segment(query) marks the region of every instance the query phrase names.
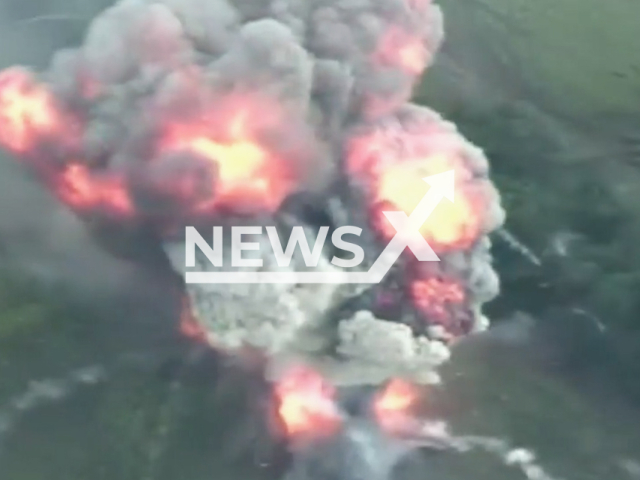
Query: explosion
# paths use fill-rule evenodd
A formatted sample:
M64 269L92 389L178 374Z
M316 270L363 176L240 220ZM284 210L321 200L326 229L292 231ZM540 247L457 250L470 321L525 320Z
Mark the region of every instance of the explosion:
M150 100L149 110L138 117L155 116L147 127L154 133L132 131L129 138L112 140L118 144L99 147L104 151L94 151L92 128L105 128L102 118L90 118L90 107L100 109L107 100L106 94L98 95L97 83L79 85L78 98L87 98L86 91L90 89L97 105L86 105L80 109L70 102L66 105L52 93L53 87L39 82L26 69L12 68L0 73L0 142L8 149L30 161L60 200L78 213L92 215L107 213L123 219L134 218L141 224L159 215L167 222L166 227L181 223L185 215L204 216L221 211L275 211L281 203L296 187L296 176L302 169L290 160L298 151L281 152L267 144L285 136L286 121L278 105L254 94L232 94L219 98L204 98L191 92L180 101L205 102L204 106L189 105L184 111L167 113L159 97ZM123 123L133 123L144 118L122 118ZM264 142L260 137L276 135ZM80 118L88 120L82 129ZM54 154L45 150L55 146ZM163 103L177 100L162 98Z
M60 172L59 182L55 187L56 194L66 204L76 211L90 214L100 211L110 212L118 216L125 217L134 215L134 208L130 198L120 179L116 177L100 177L91 174L85 166L79 163L70 163Z
M442 11L430 0L314 0L307 2L280 0L229 2L225 0L121 0L98 16L89 26L83 45L56 53L47 72L37 73L17 67L0 72L0 144L34 170L56 197L85 220L112 230L152 232L178 272L185 273L183 226L274 225L284 233L299 225L311 236L321 227L360 226L365 231L363 248L371 262L397 232L383 213L392 209L410 215L429 188L422 178L453 170L455 200L442 200L418 231L440 257L440 262L421 262L406 250L380 285L276 285L186 285L181 331L190 337L230 351L247 344L263 349L273 360L273 372L302 356L333 381L376 382L402 374L423 382L448 355L447 344L486 325L480 306L498 294L498 280L492 268L488 234L500 226L504 216L483 151L469 143L453 125L428 108L408 103L414 86L431 63L443 39ZM283 417L292 419L292 430L316 414L305 409L310 396L297 403L283 403ZM283 270L263 240L250 255L263 260L263 271ZM324 250L314 271L341 272ZM289 271L308 270L299 251L295 251ZM199 256L200 270L218 269ZM359 304L356 313L345 305Z
M217 208L237 209L241 205L252 206L261 206L270 211L275 211L295 186L292 170L278 157L276 152L271 152L254 137L252 123L267 111L267 116L275 117L277 105L261 104L256 99L252 102L250 98L224 99L230 106L216 104L213 110L202 113L194 123L170 122L164 127L160 143L160 152L176 152L185 151L202 158L209 162L217 178L215 195L199 204L194 206L197 211L215 210ZM182 192L185 197L195 188L188 182L183 188L173 189ZM217 112L224 111L223 117Z
M69 132L69 121L61 111L55 98L45 86L36 82L27 71L19 68L10 68L0 73L0 143L13 152L20 154L28 154L41 142L47 139L59 141Z
M434 324L442 325L448 331L455 334L460 334L464 333L464 327L462 332L453 327L448 321L452 317L449 308L465 304L466 295L461 285L454 281L447 281L435 277L427 278L414 280L410 285L410 296L417 310L432 320Z
M406 381L397 378L391 380L377 396L373 404L374 415L378 424L383 431L391 435L397 435L402 434L404 429L408 429L413 425L409 425L415 413L413 411L421 397L416 386Z
M384 417L387 412L405 412L414 405L418 397L417 391L415 386L401 379L392 379L382 391L376 400L374 406L376 413L379 417Z
M346 168L353 179L363 185L367 195L374 226L386 240L394 236L395 230L382 214L383 210L398 210L410 214L429 188L422 178L452 170L455 172L455 202L441 202L420 229L422 235L437 253L467 249L475 243L482 234L495 228L496 221L488 213L489 206L495 201L496 194L486 177L487 169L482 156L464 141L454 129L428 110L413 107L401 110L395 118L364 129L352 136L347 149Z
M324 378L312 369L298 367L288 372L275 386L275 397L278 416L284 427L288 437L309 436L313 437L329 435L335 432L341 423L340 415L335 405L335 390L328 384Z

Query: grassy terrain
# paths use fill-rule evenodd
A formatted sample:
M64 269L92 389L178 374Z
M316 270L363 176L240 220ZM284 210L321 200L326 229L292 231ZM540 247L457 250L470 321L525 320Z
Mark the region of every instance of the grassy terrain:
M627 0L612 0L605 2L597 0L541 0L534 2L526 0L439 0L444 9L448 32L453 38L460 36L457 31L466 31L465 36L484 42L487 37L493 38L486 46L492 46L519 71L519 76L527 79L530 87L545 97L548 103L566 111L585 113L602 112L637 112L640 104L640 37L638 33L638 19L640 15L640 3Z
M535 269L518 260L500 263L506 310L528 306L569 308L577 304L595 312L613 332L615 355L605 359L615 366L627 391L640 395L637 379L640 362L640 307L637 294L640 288L640 179L635 168L628 169L620 157L603 157L609 167L607 174L579 153L577 162L568 162L583 143L594 140L590 132L567 133L566 125L545 114L550 110L576 120L611 114L638 114L640 102L640 36L638 32L640 2L631 0L438 0L444 6L451 44L445 49L446 60L428 73L417 99L441 109L467 136L487 150L509 217L508 227L542 256L559 232L572 231L582 239L569 257L546 256L543 269ZM222 441L219 431L232 432L235 420L227 406L217 405L204 384L184 387L182 402L173 414L165 453L157 462L153 455L165 424L170 385L150 369L116 373L108 384L84 391L68 401L28 414L18 433L10 435L1 457L4 473L12 480L87 480L206 479L211 477ZM509 437L520 444L534 444L548 463L568 479L624 478L612 465L618 455L625 456L625 445L637 445L633 421L626 430L604 416L562 381L499 358L479 358L460 352L446 374L452 398L466 400L468 417L460 420L460 429ZM128 312L115 310L110 314L123 320L112 325L85 308L70 307L63 291L47 289L7 271L0 276L0 406L25 389L31 379L53 377L112 356L114 348L101 352L102 332L123 328L123 336L151 334L150 328L126 330ZM12 25L6 36L21 48L32 35L28 27ZM497 476L493 466L482 472L476 462L472 465L473 478L517 478L511 475ZM29 60L37 62L48 57L33 40ZM8 63L26 58L17 48L0 55ZM5 5L23 8L26 3L12 0ZM629 188L623 193L617 187L622 178ZM540 283L551 283L551 289L538 289ZM584 355L602 355L585 347Z

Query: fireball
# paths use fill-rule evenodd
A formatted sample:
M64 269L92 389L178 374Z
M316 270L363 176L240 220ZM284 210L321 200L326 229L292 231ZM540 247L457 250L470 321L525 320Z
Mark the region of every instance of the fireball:
M28 71L18 67L13 67L0 72L0 144L15 153L22 154L28 153L37 146L39 142L46 138L60 140L67 136L73 123L62 111L56 100L46 86L37 82Z
M78 124L63 108L45 84L38 83L28 71L15 67L0 72L0 143L13 152L25 157L37 154L39 173L46 178L57 197L76 212L90 213L96 210L126 216L133 215L134 209L123 180L112 175L98 175L80 162L70 162L64 155L71 155L62 148L59 153L64 158L58 159L46 151L38 151L43 142L60 147L71 147L79 137Z
M82 164L72 163L67 165L56 181L54 188L57 195L63 202L74 210L81 213L91 213L97 211L116 214L120 217L134 216L135 210L131 200L122 180L114 176L100 176L92 172Z
M390 381L376 397L373 404L373 410L378 426L389 434L397 433L405 428L409 419L412 417L413 410L420 399L419 391L417 387L411 383L399 378L395 378Z
M327 435L335 432L341 423L341 418L334 401L335 391L320 374L313 370L303 367L299 367L290 371L275 387L275 394L277 413L288 437L311 437Z
M463 287L454 281L437 278L415 279L410 286L410 295L415 307L431 320L444 326L447 327L447 321L450 317L449 308L465 304L466 299L466 295Z
M445 156L437 156L428 158L413 160L383 168L378 181L376 194L376 211L378 225L384 238L391 238L396 231L382 214L382 210L400 210L409 215L426 194L429 187L422 179L425 177L445 172L453 167ZM419 230L423 237L428 240L433 247L440 251L456 248L465 248L476 239L479 229L479 212L475 206L472 191L456 195L454 202L443 199Z
M442 41L442 11L430 0L386 0L382 2L311 2L304 11L271 0L255 11L243 2L227 2L221 16L191 9L195 4L171 1L137 2L118 0L92 22L83 44L58 52L40 77L18 67L0 72L0 145L33 168L53 195L89 223L93 231L111 234L120 227L125 233L143 231L171 252L186 224L232 224L250 219L273 220L277 224L315 224L324 215L337 226L362 212L367 216L368 237L379 241L375 251L397 233L382 212L393 209L410 215L429 190L422 178L452 170L455 174L454 202L443 198L418 230L443 261L424 275L415 275L417 260L406 255L391 272L389 284L407 296L426 321L456 328L462 313L474 316L483 302L496 294L497 283L475 281L476 266L490 261L481 238L501 223L501 208L488 176L488 161L436 112L409 103L415 81L432 60ZM186 294L195 302L206 333L186 310L180 322L182 333L197 340L220 340L230 325L241 325L230 347L255 337L255 327L274 318L264 308L255 313L252 305L283 305L274 324L293 331L310 326L323 313L302 289L262 286L258 303L254 293L229 295L235 288L220 284L220 300L210 301L216 290L185 283ZM339 427L342 417L325 382L312 372L294 371L279 383L275 393L280 421L290 436L318 435ZM280 208L297 190L318 201L317 215L307 215L307 208ZM354 293L341 285L327 286L327 312ZM259 345L272 353L291 346L274 337L273 345ZM413 315L397 315L409 335L415 324ZM321 344L348 343L335 330ZM402 405L401 397L389 396L381 405ZM362 344L376 351L376 342L368 337ZM362 198L362 204L347 204L346 198ZM183 264L172 264L181 275ZM342 186L360 191L345 193Z
M231 106L220 108L221 114L214 111L207 112L195 121L169 122L164 131L160 147L162 151L175 150L190 151L211 163L216 175L214 196L211 200L202 202L195 209L199 211L210 211L216 209L240 209L245 206L251 209L256 208L274 212L294 187L292 172L287 169L284 160L257 138L258 134L253 124L255 118L260 116L261 103L252 103L252 98L238 100L234 98L227 101ZM221 122L220 115L226 116Z
M378 132L353 139L348 153L347 166L349 173L361 183L367 191L372 223L380 235L386 239L392 238L397 233L382 212L390 210L401 210L409 216L427 192L429 187L422 178L451 170L455 171L456 185L454 201L442 200L419 230L422 235L437 253L468 248L480 237L483 224L483 213L486 207L482 191L468 180L470 176L457 152L445 150L421 153L421 148L410 150L396 146L410 144L414 141L415 133L402 131L398 139L385 136ZM426 139L419 139L420 147Z
M140 168L128 170L137 174L136 184L151 187L150 198L168 199L170 203L187 204L189 212L206 214L221 209L274 212L295 186L294 175L282 157L259 138L263 130L285 129L286 124L278 107L254 96L234 94L222 99L198 114L185 119L176 113L162 119L161 135L152 141L158 158L141 158ZM130 218L137 214L129 177L101 169L83 159L74 161L82 134L80 126L45 85L37 82L27 70L11 68L0 73L0 144L21 156L37 160L35 165L59 199L75 211L83 213L104 212ZM171 178L155 178L165 167L163 154L182 154L186 152L210 165L211 175L203 175L202 171L192 168L195 162L183 161L186 172L169 172ZM99 85L84 75L81 96L96 99L100 92ZM46 144L61 147L55 153L40 147ZM205 84L194 84L193 89L198 92ZM201 188L205 181L211 188Z
M417 388L412 384L404 380L396 378L391 380L377 397L374 404L374 408L377 414L383 416L388 412L406 412L409 408L413 407L418 399L418 395Z

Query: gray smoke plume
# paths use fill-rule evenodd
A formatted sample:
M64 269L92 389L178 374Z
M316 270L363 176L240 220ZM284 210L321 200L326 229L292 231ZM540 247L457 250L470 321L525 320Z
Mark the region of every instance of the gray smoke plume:
M339 159L336 151L343 128L355 118L380 117L407 101L416 78L431 60L442 39L442 21L440 10L429 2L405 2L394 0L379 2L238 2L234 6L224 1L173 0L165 1L125 0L108 9L92 22L82 47L57 52L45 77L54 92L71 108L82 112L85 124L80 142L81 159L90 166L100 165L104 174L125 175L138 198L146 196L147 175L154 176L155 163L164 164L153 144L168 118L192 119L207 114L207 126L226 120L224 101L229 92L256 93L271 100L287 112L284 120L267 108L249 113L262 118L251 118L251 130L295 171L303 189L322 187L323 172L334 169ZM195 155L192 168L208 169L212 162L201 163ZM174 171L174 183L186 175Z
M420 176L441 173L441 167L455 170L458 201L445 216L447 236L433 226L426 235L443 262L426 266L406 256L374 296L390 288L399 311L388 318L365 305L354 316L336 313L341 305L364 294L364 287L348 288L344 285L188 285L187 292L198 321L214 345L232 349L247 343L270 352L276 373L280 364L302 357L346 381L375 382L398 373L423 381L434 381L433 368L447 357L451 340L486 326L480 306L498 293L498 282L492 267L487 234L501 225L504 215L488 175L488 163L481 150L467 142L452 125L427 108L408 104L415 82L431 63L443 39L442 11L429 0L243 0L232 3L222 0L122 0L93 20L81 47L59 51L38 81L26 70L10 69L0 73L0 121L16 136L0 135L0 141L28 162L62 201L84 218L106 220L116 230L142 225L157 232L176 271L184 273L184 246L174 233L187 224L230 224L237 215L254 223L265 218L290 225L311 224L306 218L287 219L280 206L295 193L317 193L334 224L361 223L371 232L373 254L387 241L378 222L385 198L383 175L399 165ZM16 92L37 92L49 115L43 117L27 112L16 127L6 110ZM267 247L256 252L268 271L278 269ZM337 268L325 259L317 269L334 272ZM302 259L295 256L290 269L301 269ZM344 183L348 199L335 185ZM415 311L407 316L407 304Z

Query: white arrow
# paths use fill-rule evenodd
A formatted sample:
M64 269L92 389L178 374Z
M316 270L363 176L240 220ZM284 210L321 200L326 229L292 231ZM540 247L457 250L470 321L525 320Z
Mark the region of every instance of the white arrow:
M403 211L388 211L382 212L397 230L396 234L366 274L367 283L377 283L381 281L406 248L409 247L419 261L439 261L439 258L420 233L419 230L426 221L443 198L454 201L454 169L443 173L423 178L431 187L408 217Z
M328 272L313 271L309 272L270 272L260 271L228 272L186 272L185 279L187 284L196 283L254 283L303 284L311 283L316 284L375 284L381 281L406 248L410 248L419 261L436 261L440 260L419 231L439 203L444 197L453 202L454 198L454 170L423 178L431 187L409 216L403 211L388 211L382 212L396 229L397 233L367 272L332 271Z

